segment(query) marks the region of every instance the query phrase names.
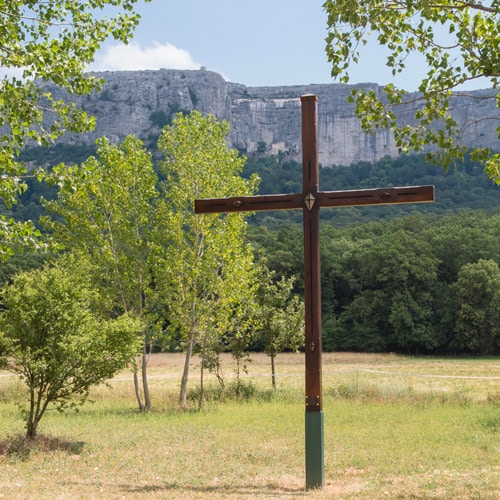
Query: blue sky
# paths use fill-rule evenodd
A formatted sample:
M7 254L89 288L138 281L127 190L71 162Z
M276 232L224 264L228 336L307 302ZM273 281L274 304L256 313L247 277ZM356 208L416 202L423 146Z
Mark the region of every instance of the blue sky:
M149 3L139 2L137 8L143 18L132 43L127 47L107 44L92 69L110 70L171 68L176 69L196 69L202 66L222 74L227 80L249 86L270 86L333 82L325 53L326 15L322 7L322 0L254 0L246 2L235 0L153 0ZM351 83L372 82L385 84L391 81L390 73L385 67L383 54L379 47L368 48L360 65L351 71ZM415 90L417 83L415 65L410 75L399 79L398 83L408 90Z
M103 48L91 70L130 70L166 68L171 69L197 69L203 66L224 76L226 80L250 86L270 86L318 83L333 83L325 51L326 25L327 16L322 7L323 0L255 0L244 2L240 0L153 0L149 3L139 0L136 10L143 16L133 41L127 47L109 42ZM351 83L373 82L384 85L391 82L408 91L416 90L419 82L425 74L425 66L422 59L414 58L407 60L407 70L395 80L385 65L384 49L374 42L363 49L359 64L350 69ZM489 87L488 82L484 81L461 87L463 89Z

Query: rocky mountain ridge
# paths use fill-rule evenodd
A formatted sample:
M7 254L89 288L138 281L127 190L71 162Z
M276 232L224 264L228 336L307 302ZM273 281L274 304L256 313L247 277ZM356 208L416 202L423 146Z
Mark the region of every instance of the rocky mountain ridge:
M347 103L347 98L353 86L341 84L315 84L300 86L270 87L252 87L225 81L221 75L204 69L192 71L162 69L155 71L129 71L96 73L106 81L102 90L87 96L73 98L74 103L96 118L95 131L85 134L68 134L61 140L66 143L90 144L103 135L108 137L111 142L118 142L129 134L134 134L146 142L154 140L162 126L170 122L176 112L196 109L205 114L210 113L229 122L231 129L228 139L230 145L245 153L284 154L293 159L301 160L301 129L300 96L306 94L318 95L318 136L319 160L322 165L348 165L360 161L374 162L385 156L398 156L392 135L389 131L381 130L372 135L363 132L352 105ZM459 123L475 123L464 128L463 140L466 145L477 146L478 142L495 150L500 150L500 142L489 118L500 120L500 109L495 108L488 96L494 95L492 90L473 91L472 97L456 98L453 103L453 114ZM51 91L54 97L67 98L56 86L44 84L44 88ZM375 83L357 84L381 93L382 88Z

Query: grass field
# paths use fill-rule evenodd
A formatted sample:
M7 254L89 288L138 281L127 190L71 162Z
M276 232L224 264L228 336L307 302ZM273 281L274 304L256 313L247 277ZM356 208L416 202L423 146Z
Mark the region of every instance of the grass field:
M383 498L500 499L500 360L410 358L393 355L324 354L323 362L325 434L325 488L320 491L304 491L304 368L302 355L287 354L278 356L277 392L271 391L270 360L263 355L255 355L242 382L239 401L234 396L234 367L230 357L224 358L227 397L221 402L217 397L217 385L213 379L203 411L180 412L176 404L183 360L182 355L155 355L150 362L150 379L154 408L148 415L137 412L130 372L123 372L107 386L98 387L92 393L93 403L88 403L77 413L50 413L40 422L40 438L30 449L18 438L25 431L16 402L24 399L23 386L13 377L0 371L0 499L57 498L108 499L133 498L343 498L378 499ZM193 364L190 386L195 394L200 370Z

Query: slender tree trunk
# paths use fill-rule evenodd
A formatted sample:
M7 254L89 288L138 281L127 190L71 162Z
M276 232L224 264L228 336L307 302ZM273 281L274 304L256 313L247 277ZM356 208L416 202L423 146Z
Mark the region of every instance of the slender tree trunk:
M271 358L272 376L272 384L273 390L276 390L276 381L275 362L275 354L271 354Z
M238 356L236 357L237 367L236 371L237 379L237 383L239 386L241 371L241 360L240 356Z
M30 405L29 412L27 417L26 426L27 432L26 437L31 440L34 436L33 428L34 424L35 404L35 395L33 387L30 387ZM36 430L35 428L35 432L36 434Z
M140 411L144 411L144 405L142 401L142 399L139 381L138 372L137 362L134 362L134 369L133 374L134 386L136 397Z
M188 341L186 350L186 354L180 390L179 403L182 409L186 410L188 409L187 398L187 388L189 376L189 371L195 339L196 325L196 299L192 299L190 306L190 324L188 336Z
M27 429L26 435L27 439L31 440L36 437L37 427L38 424L36 416L37 413L36 408L37 406L35 400L35 393L33 387L30 390L30 408L26 423L26 431Z
M147 351L146 341L145 343L144 341L143 348L142 362L141 369L142 381L144 396L144 406L143 411L150 411L152 407L151 402L150 393L148 384L147 371L147 366L149 358Z
M200 386L199 403L199 407L198 405L199 410L201 410L203 405L204 397L204 358L202 354L202 358L200 372Z
M220 357L220 353L217 353L217 362L216 366L214 370L214 373L222 390L225 388L224 377L221 366Z
M28 440L34 440L36 436L37 430L38 422L32 419L29 419L26 426L27 432L26 431L26 436Z
M143 411L150 411L152 407L148 382L147 373L147 355L142 355L142 361L141 372L143 389L144 397L144 402Z
M34 440L36 437L39 423L42 417L44 412L36 412L28 418L26 426L26 436L28 440Z
M186 354L183 373L181 381L181 385L179 401L180 406L184 409L188 409L187 400L187 387L189 376L189 371L192 354L194 339L194 333L191 329L189 336L187 345Z
M31 387L30 390L30 409L26 423L26 435L27 439L32 440L36 438L38 426L51 400L47 395L44 401L43 396L44 392L40 391L37 392L35 388Z

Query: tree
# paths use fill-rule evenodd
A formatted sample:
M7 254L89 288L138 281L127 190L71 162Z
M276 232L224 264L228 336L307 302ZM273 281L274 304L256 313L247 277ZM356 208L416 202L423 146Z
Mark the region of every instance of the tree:
M161 230L166 237L167 245L162 266L166 276L161 280L170 315L170 329L180 334L185 341L186 353L179 400L181 407L187 407L187 388L191 358L194 349L198 349L202 356L210 355L210 345L214 345L213 339L232 329L232 322L237 320L240 306L252 290L249 281L252 271L252 251L243 242L246 229L245 214L237 213L222 215L195 215L193 209L194 199L254 194L256 187L256 179L246 180L239 175L243 167L244 159L239 157L237 151L228 148L225 138L230 128L226 121L219 121L212 115L204 117L196 110L189 115L178 114L172 125L163 128L158 143L159 152L165 157L160 166L166 180L163 184L165 199L163 208L159 207L157 213L162 219Z
M6 262L2 262L0 266L0 288L2 288L11 282L15 275L21 272L39 268L50 258L50 252L34 251L32 252L21 252L16 254Z
M369 233L365 227L359 229L357 234L345 234L345 230L325 224L322 229L321 242L321 260L322 278L321 282L323 326L322 331L323 340L322 345L324 351L347 350L360 350L362 343L355 332L359 327L358 320L354 326L347 330L341 318L341 314L344 307L352 302L354 296L363 290L364 282L358 278L358 254L362 254L367 248L373 245L372 239L363 239L365 235L369 238ZM369 304L377 310L376 296L374 301ZM363 307L362 302L358 306L358 311L362 314ZM371 343L372 349L376 349L376 343L372 339ZM380 314L380 309L367 314Z
M62 165L54 169L53 179L60 187L57 200L46 202L46 208L59 218L47 224L53 233L53 240L67 249L76 250L91 258L95 265L94 270L95 283L101 287L108 313L113 315L129 313L141 319L141 328L136 332L141 339L142 351L140 366L142 381L142 397L138 377L139 366L135 365L134 378L136 394L140 410L151 410L151 400L148 386L147 369L149 354L154 341L150 334L154 331L153 319L150 315L155 300L153 268L154 245L152 239L154 220L154 202L159 194L156 187L157 179L151 160L151 155L145 151L140 140L129 135L120 145L111 145L105 137L98 141L97 157L91 157L80 166L66 167Z
M455 96L467 97L456 92L456 88L466 82L486 77L493 89L481 98L483 102L489 100L492 106L500 107L500 95L498 88L500 73L500 3L496 0L483 2L444 0L440 2L425 0L327 0L324 5L328 15L327 56L332 65L332 75L347 83L349 79L349 68L358 62L361 48L372 37L376 37L378 43L388 49L386 65L391 68L394 76L407 69L407 58L415 53L426 59L427 73L418 86L420 96L410 95L393 84L386 85L380 97L373 89L355 88L351 96L363 128L370 131L380 127L392 130L400 152L417 151L429 145L434 152L427 155L448 166L456 159L463 159L468 149L459 143L464 126L453 119L450 113L450 104ZM500 185L500 153L479 146L472 150L472 157L484 163L486 173ZM403 123L397 120L395 109L399 107L409 114ZM470 122L466 127L474 126ZM497 130L500 138L500 126Z
M464 265L459 272L457 281L453 286L457 306L455 327L458 347L474 353L486 355L497 354L500 350L500 271L499 266L495 261L481 259L477 262Z
M93 126L93 119L72 105L54 97L44 89L43 82L52 81L67 93L81 95L100 88L102 82L85 72L88 64L92 62L97 51L108 37L125 42L129 40L139 19L132 9L137 0L95 0L88 2L53 0L42 2L33 1L5 0L0 5L0 66L5 72L0 84L0 198L7 207L16 202L16 196L26 188L22 178L26 175L26 168L16 159L24 145L31 143L47 145L66 131L80 132L88 130ZM19 243L32 243L32 238L38 236L32 223L14 223L2 217L0 221L0 258L13 252L11 241ZM104 17L101 11L114 7L115 17Z
M36 271L23 272L16 276L12 284L1 291L2 302L5 308L0 315L0 346L4 355L3 362L8 370L19 375L26 384L29 392L29 405L26 414L27 439L35 439L40 421L51 404L59 411L84 403L92 387L111 377L130 362L137 349L135 332L139 328L138 321L125 314L113 320L106 320L94 311L101 297L93 290L89 275L89 266L79 258L66 258L52 265Z
M386 352L391 343L392 338L390 330L387 324L387 318L390 313L386 297L384 291L375 289L368 288L355 296L342 313L341 318L344 325L344 329L338 329L343 336L337 340L338 350L349 351L376 352Z
M428 242L418 236L425 227L424 219L419 216L414 216L392 222L386 226L383 234L373 237L373 243L361 249L353 261L354 269L347 273L356 294L344 310L343 317L348 326L347 331L353 333L350 342L354 341L358 342L357 349L382 351L389 347L405 350L409 353L417 353L422 350L431 350L437 347L433 329L432 298L430 291L437 279L438 260L433 256L431 247ZM365 229L359 237L366 238L368 233Z
M291 294L294 282L293 278L287 279L283 277L277 281L272 273L265 265L261 265L261 274L256 296L256 302L255 321L257 326L255 335L264 338L264 350L271 359L272 385L274 390L276 386L276 380L275 359L277 354L287 349L295 351L304 345L304 309L303 302L295 295Z

